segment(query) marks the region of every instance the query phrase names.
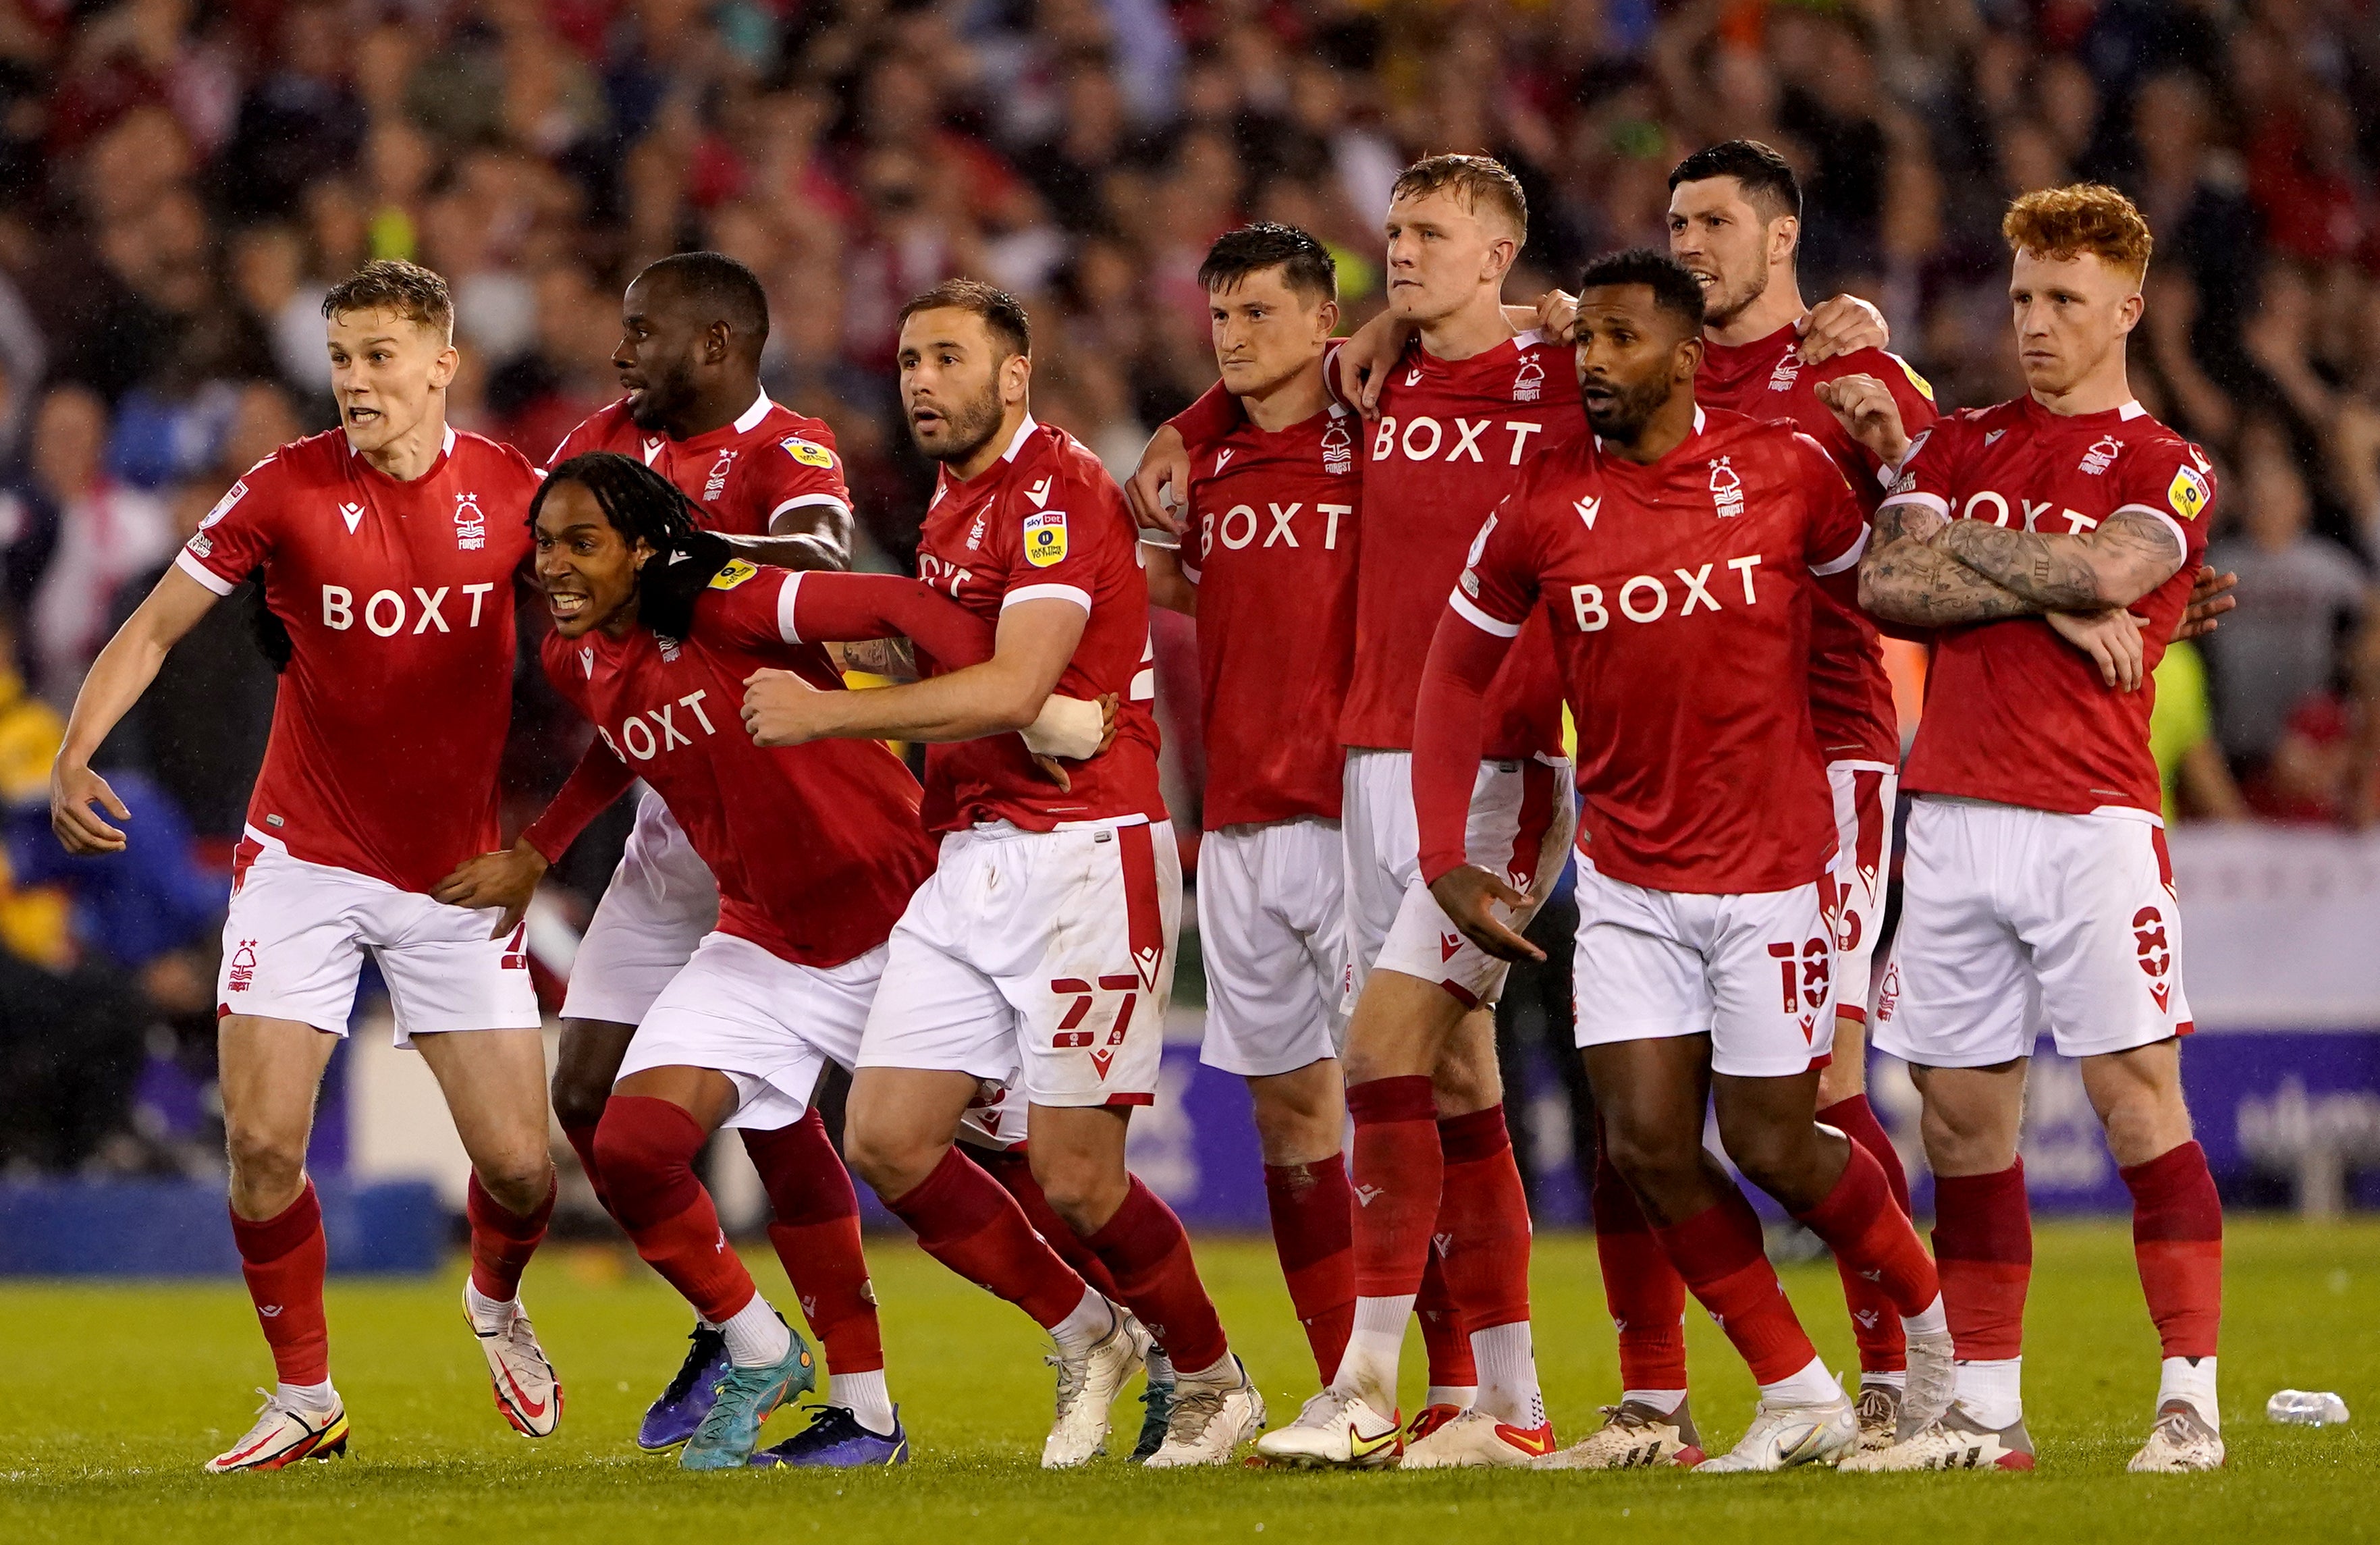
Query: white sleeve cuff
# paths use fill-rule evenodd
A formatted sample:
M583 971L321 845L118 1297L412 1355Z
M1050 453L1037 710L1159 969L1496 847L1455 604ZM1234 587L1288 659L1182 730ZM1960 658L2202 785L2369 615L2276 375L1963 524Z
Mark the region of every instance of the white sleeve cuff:
M795 624L796 600L798 589L803 577L803 571L794 570L788 572L779 590L777 599L777 624L782 639L788 644L798 644L805 641L798 633Z
M1946 518L1950 516L1949 503L1942 496L1928 493L1913 491L1909 493L1891 495L1880 502L1879 509L1907 505L1926 508Z
M175 565L218 597L227 596L238 586L237 581L225 578L205 566L185 547L177 554Z
M1201 570L1196 566L1189 563L1177 560L1178 566L1184 578L1193 585L1201 583Z
M849 505L843 499L830 493L810 493L789 498L779 505L771 512L770 522L772 527L777 518L793 509L816 506L831 506L849 515L851 511Z
M1815 577L1826 578L1840 573L1855 565L1863 554L1870 538L1870 529L1863 523L1856 537L1847 550L1835 559L1811 566L1810 572Z
M2177 546L2177 563L2186 560L2189 549L2187 534L2172 515L2154 505L2145 504L2127 504L2110 514L2138 513L2149 515L2159 520L2173 534Z
M1461 590L1457 590L1450 594L1450 602L1457 614L1483 631L1494 636L1506 639L1516 638L1523 625L1516 622L1509 623L1494 617L1472 602Z
M1002 610L1026 602L1042 600L1064 600L1078 605L1087 613L1092 609L1092 598L1087 590L1074 585L1050 583L1026 586L1008 591L1002 599Z

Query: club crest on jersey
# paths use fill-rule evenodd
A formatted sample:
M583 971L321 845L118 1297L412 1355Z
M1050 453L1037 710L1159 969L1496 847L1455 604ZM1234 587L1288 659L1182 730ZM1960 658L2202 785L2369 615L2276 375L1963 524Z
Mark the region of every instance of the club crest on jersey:
M781 442L781 446L791 458L803 465L822 469L832 468L835 464L835 457L827 448L812 441L795 435Z
M1335 420L1325 430L1321 441L1323 470L1330 475L1344 475L1353 471L1354 464L1352 438L1344 425Z
M457 493L455 520L458 550L482 550L486 544L486 517L476 501L476 494L472 493Z
M228 989L234 991L244 991L251 988L259 962L255 950L256 939L241 940L234 954L226 963L228 969Z
M2168 502L2176 513L2184 520L2195 519L2206 507L2212 497L2211 486L2202 474L2189 466L2178 468L2168 490Z
M1774 366L1766 389L1772 392L1784 392L1791 390L1797 382L1802 364L1797 351L1790 351Z
M1538 401L1542 393L1545 374L1542 365L1534 358L1524 359L1514 378L1512 395L1514 402L1529 403Z
M2102 475L2116 459L2122 449L2121 443L2109 436L2103 436L2090 446L2079 464L2079 470L2089 475Z
M1720 456L1712 461L1709 488L1713 495L1716 513L1718 517L1734 517L1743 513L1744 502L1741 477L1732 467L1730 456Z
M978 549L986 532L988 512L979 512L970 529L965 544L971 550Z
M715 502L722 495L726 481L732 471L733 466L738 453L733 449L722 449L708 475L703 496L704 502Z
M755 565L741 559L731 559L709 580L709 588L722 590L734 590L757 576L759 569Z
M1025 556L1029 565L1036 567L1048 567L1062 562L1067 554L1067 534L1064 512L1050 511L1026 517L1021 525Z

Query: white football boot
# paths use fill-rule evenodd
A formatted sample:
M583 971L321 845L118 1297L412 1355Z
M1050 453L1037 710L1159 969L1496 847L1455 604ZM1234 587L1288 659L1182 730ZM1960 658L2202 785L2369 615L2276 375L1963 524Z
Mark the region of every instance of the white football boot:
M495 1405L512 1428L526 1437L542 1438L555 1431L563 1410L564 1395L556 1374L540 1344L529 1318L516 1301L511 1316L503 1328L492 1332L480 1329L471 1316L468 1284L464 1308L468 1322L489 1366Z
M1912 1435L1885 1448L1861 1453L1838 1466L1843 1473L1879 1473L1951 1469L1994 1469L2029 1471L2034 1467L2034 1448L2022 1419L2001 1429L1985 1428L1956 1405L1948 1414Z
M1296 1466L1357 1468L1378 1468L1396 1463L1403 1449L1400 1416L1394 1411L1382 1415L1355 1393L1326 1389L1305 1402L1297 1418L1287 1426L1266 1433L1257 1441L1257 1454L1274 1463Z
M1853 1402L1839 1391L1832 1401L1813 1405L1772 1405L1764 1400L1758 1405L1753 1425L1734 1448L1694 1467L1694 1475L1773 1472L1805 1464L1835 1464L1858 1452L1859 1428Z
M2218 1432L2206 1424L2196 1409L2186 1401L2173 1400L2161 1406L2150 1437L2127 1466L2131 1473L2188 1473L2220 1469L2226 1463L2226 1448Z
M1673 1413L1665 1413L1643 1402L1623 1400L1621 1405L1601 1407L1605 1424L1582 1441L1535 1461L1533 1467L1544 1469L1612 1469L1670 1466L1690 1468L1704 1463L1706 1456L1686 1400Z
M206 1462L204 1468L210 1474L275 1470L303 1460L344 1456L347 1449L350 1427L342 1404L325 1411L306 1410L282 1400L273 1391L257 1390L266 1397L250 1429L228 1450Z
M1238 1357L1231 1358L1232 1381L1202 1381L1176 1373L1164 1441L1144 1464L1150 1468L1227 1465L1236 1446L1254 1439L1265 1429L1266 1405Z
M1400 1464L1400 1468L1507 1467L1530 1465L1553 1454L1556 1439L1549 1420L1529 1429L1505 1423L1475 1406L1439 1426L1419 1441L1408 1444Z
M1148 1332L1129 1312L1111 1304L1113 1323L1110 1332L1079 1356L1052 1356L1043 1359L1057 1369L1055 1417L1045 1443L1041 1463L1044 1468L1060 1469L1079 1466L1102 1451L1110 1427L1110 1407L1130 1375L1140 1369L1151 1341Z

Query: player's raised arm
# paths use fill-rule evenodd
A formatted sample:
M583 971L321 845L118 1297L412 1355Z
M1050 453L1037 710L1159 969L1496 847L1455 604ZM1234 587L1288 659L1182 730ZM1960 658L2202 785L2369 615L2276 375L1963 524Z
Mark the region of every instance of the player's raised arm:
M118 821L128 821L130 814L102 776L90 770L89 760L152 682L167 652L188 633L218 599L217 593L176 566L168 568L155 588L99 653L79 691L51 774L51 815L54 833L69 854L117 853L126 846L125 834L91 809L95 802Z

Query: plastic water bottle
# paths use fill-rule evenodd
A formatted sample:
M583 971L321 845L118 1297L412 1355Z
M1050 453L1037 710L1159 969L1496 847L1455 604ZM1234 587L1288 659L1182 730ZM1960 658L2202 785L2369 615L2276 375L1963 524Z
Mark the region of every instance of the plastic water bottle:
M2308 1392L2290 1389L2278 1392L2271 1396L2265 1408L2268 1419L2275 1422L2316 1427L2345 1424L2350 1417L2348 1407L2338 1393L2327 1392Z

